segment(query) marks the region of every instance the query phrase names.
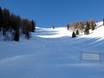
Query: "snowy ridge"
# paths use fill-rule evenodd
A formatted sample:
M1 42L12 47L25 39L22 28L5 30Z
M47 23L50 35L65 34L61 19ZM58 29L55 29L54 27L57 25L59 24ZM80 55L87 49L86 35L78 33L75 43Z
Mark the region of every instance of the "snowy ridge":
M102 22L98 22L100 23L97 23L98 28L97 28L89 35L81 35L75 38L71 38L72 32L68 31L67 30L65 27L59 27L54 29L50 28L43 28L37 27L37 29L36 33L32 33L33 38L30 40L21 40L19 43L15 42L8 42L0 41L0 64L0 78L104 78L104 73L103 75L104 69L104 31L104 27L102 24ZM101 53L101 62L89 63L90 62L86 63L81 62L80 57L80 56L82 52L86 52L97 53L95 52Z

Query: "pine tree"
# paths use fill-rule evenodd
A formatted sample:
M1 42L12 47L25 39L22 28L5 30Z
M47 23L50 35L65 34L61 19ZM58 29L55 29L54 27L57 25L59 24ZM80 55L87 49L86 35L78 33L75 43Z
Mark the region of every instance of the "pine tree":
M87 35L89 34L89 27L87 25L85 28L84 34Z
M0 30L1 32L2 24L2 8L0 6Z
M23 29L22 29L26 39L30 39L30 33L34 31L33 30L32 28L33 28L31 23L32 22L26 19L23 19L22 23L23 21Z
M15 31L14 36L14 41L19 41L19 31L17 31L19 30Z
M76 37L76 35L74 31L72 34L72 38Z
M95 26L97 26L93 24L92 28L90 29L95 30Z
M79 35L79 31L77 29L76 31L76 35Z
M4 8L2 11L2 27L3 35L5 40L8 40L7 30L8 32L10 28L10 23L9 25L10 21L9 23L10 17L10 13L8 9Z
M3 26L7 32L9 29L9 25L10 13L8 9L4 8L3 11Z
M30 31L34 32L36 30L35 26L36 28L36 25L34 21L32 19L31 25L32 23L32 30Z
M80 24L80 30L83 30L84 28L85 22L81 21L83 22L78 23Z
M84 33L86 35L90 34L89 33L90 26L89 22L86 22L86 25Z
M90 21L90 26L92 30L95 30L96 25L95 21L91 20L93 21Z

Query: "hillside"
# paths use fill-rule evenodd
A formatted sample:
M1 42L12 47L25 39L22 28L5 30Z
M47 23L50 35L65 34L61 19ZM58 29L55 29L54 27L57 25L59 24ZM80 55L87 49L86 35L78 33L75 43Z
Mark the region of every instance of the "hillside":
M32 33L32 37L33 36L30 40L22 39L21 38L20 42L6 41L0 41L0 78L103 78L104 76L103 72L104 72L104 30L104 26L102 26L102 22L98 22L100 23L97 23L97 27L91 34L87 35L83 35L83 34L75 38L71 38L72 32L68 31L67 30L66 28L62 27L58 27L54 29L50 28L43 28L37 27L37 29L36 33ZM101 54L101 61L95 62L81 62L81 54L82 52L86 53L87 52L96 53L96 52Z

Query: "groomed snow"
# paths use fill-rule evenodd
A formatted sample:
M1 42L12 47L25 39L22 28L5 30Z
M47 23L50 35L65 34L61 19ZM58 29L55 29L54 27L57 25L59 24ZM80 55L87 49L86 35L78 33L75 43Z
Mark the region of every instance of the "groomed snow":
M71 36L72 32L66 30L66 28L62 27L54 28L56 29L48 28L40 28L38 27L36 32L31 34L33 37L29 40L21 39L21 41L19 42L4 41L0 41L0 78L104 78L104 45L103 47L104 43L104 27L102 26L100 26L89 35L82 35L78 37L74 38L71 38ZM82 62L81 59L81 53L83 52L100 53L101 55L101 61L97 62ZM96 24L99 26L100 24L101 23Z
M66 30L66 28L65 27L57 27L58 28L52 29L52 28L44 28L45 31L46 32L45 35L42 34L42 35L41 34L37 36L42 37L42 38L60 38L60 37L71 36L72 33ZM46 31L48 31L48 33ZM49 34L49 33L51 33ZM42 32L43 33L43 32Z

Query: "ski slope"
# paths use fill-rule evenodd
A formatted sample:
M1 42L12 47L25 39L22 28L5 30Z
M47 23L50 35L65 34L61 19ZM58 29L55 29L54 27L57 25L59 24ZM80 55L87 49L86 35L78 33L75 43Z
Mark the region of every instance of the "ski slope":
M37 31L34 33L32 33L32 37L33 36L30 40L21 39L20 42L2 41L0 41L0 78L104 78L104 36L104 28L101 23L100 21L98 24L97 22L98 27L89 35L82 35L75 38L71 38L71 36L72 32L66 30L66 28L62 27L58 27L54 29L50 28L41 28L37 27ZM99 62L81 62L81 58L80 56L82 52L90 52L97 53L95 52L101 53L101 61Z

